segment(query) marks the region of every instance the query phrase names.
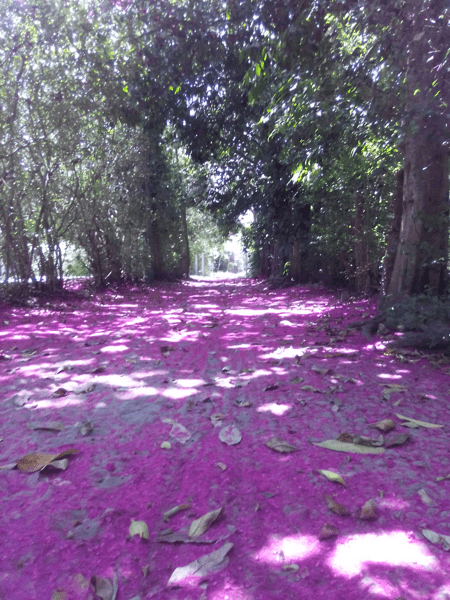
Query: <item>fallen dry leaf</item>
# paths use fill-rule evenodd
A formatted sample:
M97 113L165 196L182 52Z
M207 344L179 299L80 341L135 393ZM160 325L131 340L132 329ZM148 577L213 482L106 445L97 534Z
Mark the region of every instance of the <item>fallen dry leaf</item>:
M347 352L337 351L339 352L327 353L326 353L321 356L317 356L316 358L328 358L341 357L350 358L348 359L356 358L359 356L358 352Z
M427 540L434 544L438 544L442 546L442 548L446 551L450 550L450 536L448 535L439 534L431 530L427 529L422 529L422 533Z
M45 423L41 422L29 422L31 423L27 423L27 427L32 430L41 430L58 431L62 431L64 428L64 424L60 422L49 422Z
M74 366L68 363L62 365L56 370L56 374L58 374L62 372L70 371L74 369Z
M382 435L377 439L376 440L370 437L361 435L356 435L354 436L353 437L353 443L359 445L367 446L372 447L376 447L383 446L384 444L384 439Z
M196 545L211 544L216 544L227 539L236 532L236 527L233 525L227 525L226 532L219 534L215 533L211 534L211 531L195 538L189 537L189 527L183 527L177 531L173 532L171 528L165 531L161 531L159 535L156 539L157 542L164 544L192 544Z
M430 423L428 422L418 420L398 414L396 414L397 417L402 420L407 421L419 427L428 428L442 428L443 426L444 425ZM407 425L406 423L402 423L402 425Z
M350 511L344 506L336 502L328 495L326 495L327 507L328 505L329 510L340 516L348 516L350 515Z
M328 479L330 481L342 484L342 485L346 486L346 485L342 477L338 474L328 470L318 470L318 473L322 475Z
M215 521L223 514L223 507L209 512L205 514L201 517L192 522L189 529L189 537L196 538L203 534L210 526Z
M335 379L337 379L344 382L345 383L351 383L356 384L357 382L357 380L355 378L346 376L339 374L333 374L332 380Z
M175 347L171 346L161 346L160 349L161 353L165 356L169 356L170 352L175 351L176 349Z
M225 415L221 413L212 413L214 414L210 415L210 419L213 426L220 426L222 422L225 418Z
M170 517L174 516L174 515L183 510L185 510L191 508L191 504L189 500L188 502L181 505L176 506L171 509L167 511L163 514L163 521L168 522Z
M13 395L10 399L13 403L14 405L18 407L22 407L29 401L31 397L31 393L24 390L21 390L21 391Z
M69 464L69 460L67 458L63 458L63 459L53 461L46 466L51 467L52 467L59 470L66 470Z
M317 373L322 375L331 374L333 373L333 370L330 368L322 368L317 365L312 365L310 369Z
M274 390L278 389L279 385L278 383L275 383L263 388L263 391L274 391Z
M309 574L309 569L305 565L300 568L299 574L302 579L304 579L308 577L310 573Z
M435 503L432 499L428 494L425 489L421 489L417 492L420 497L422 501L426 506L431 507L435 505Z
M339 530L335 525L326 523L322 528L318 536L319 540L323 540L338 536L339 534Z
M387 432L395 428L396 424L392 419L385 419L369 425L370 428L374 428L379 430L383 432Z
M252 406L252 402L248 400L242 400L236 399L234 402L235 405L239 407L248 407Z
M191 434L184 426L170 418L165 418L161 419L163 423L171 424L172 428L168 435L181 443L184 444L191 438Z
M437 477L435 481L437 482L445 480L450 480L450 474L446 475L448 476L441 476Z
M356 515L358 519L365 520L373 520L377 519L378 515L377 507L375 502L373 499L369 499L359 510L358 508Z
M241 441L242 437L240 430L236 427L232 425L228 425L220 430L219 435L219 440L228 445L233 445L237 444Z
M135 534L144 539L149 539L149 533L147 524L141 520L137 521L131 518L131 523L129 527L129 534L132 538Z
M21 352L22 356L32 356L36 354L37 352L37 350L35 349L26 349Z
M82 384L73 390L73 393L77 394L77 395L90 393L91 392L95 389L96 385L94 382L85 382L87 383Z
M390 395L393 393L402 393L407 391L407 387L405 386L398 385L394 384L384 384L384 388L382 392L382 398L388 401L390 400Z
M12 469L16 468L17 464L17 462L12 462L14 463L11 463L3 465L0 466L0 471L12 470Z
M209 531L206 536L201 536L194 538L189 537L189 528L186 526L175 532L170 529L161 532L157 538L156 541L160 543L164 543L175 544L179 543L199 545L215 544L228 538L236 532L236 527L228 524L226 533L212 535Z
M338 440L331 439L318 443L313 442L313 445L335 451L344 452L363 454L380 454L385 452L385 448L381 447L371 447L354 444L352 443L342 442Z
M70 392L64 388L60 387L52 393L52 396L55 397L62 397L68 394Z
M274 437L266 442L266 446L278 452L283 453L290 453L296 451L297 449L296 447L281 439L276 437Z
M344 432L338 436L337 440L342 442L353 443L353 436L347 432Z
M91 434L93 430L93 425L91 421L85 421L87 422L81 424L79 428L79 434L83 436L87 436Z
M385 447L388 448L395 446L403 445L404 443L410 439L410 435L406 433L402 434L400 434L394 437L388 438L390 439L385 440Z
M304 391L310 392L323 393L325 393L321 390L310 385L305 385L300 388L300 389Z
M234 380L233 383L234 387L239 388L248 386L250 383L250 381L248 380Z
M112 583L109 579L92 576L90 581L98 598L102 600L115 600L117 595L118 587L117 580L117 576L115 573L114 575Z
M76 449L70 449L60 453L54 454L45 454L33 453L23 456L17 463L17 467L20 471L29 473L37 471L42 469L48 465L52 462L68 455L75 454L79 451Z
M193 577L197 579L200 578L205 578L210 574L220 571L228 565L229 559L227 555L234 545L233 543L227 542L219 549L209 554L203 556L185 566L176 568L169 579L168 586L170 587L179 585L186 580Z

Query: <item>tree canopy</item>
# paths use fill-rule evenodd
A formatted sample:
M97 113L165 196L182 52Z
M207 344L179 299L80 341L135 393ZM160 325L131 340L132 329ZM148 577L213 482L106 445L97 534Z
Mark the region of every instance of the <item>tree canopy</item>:
M362 292L382 287L383 295L396 298L428 290L440 294L447 288L448 230L448 180L450 76L450 9L444 0L303 1L205 0L194 2L182 0L85 2L59 1L53 3L1 0L0 93L0 262L5 282L23 285L30 283L54 289L62 285L69 255L100 285L119 281L188 276L190 259L189 239L196 240L205 222L195 210L209 211L224 234L237 229L241 216L251 211L254 220L244 235L255 273L269 277L286 276L300 282L317 281Z

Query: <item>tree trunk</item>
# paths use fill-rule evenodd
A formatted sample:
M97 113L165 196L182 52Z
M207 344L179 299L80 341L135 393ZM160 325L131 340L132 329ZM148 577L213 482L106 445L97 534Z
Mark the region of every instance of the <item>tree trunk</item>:
M163 280L165 276L164 262L161 250L161 243L160 234L157 221L153 220L150 225L150 232L149 239L152 258L153 275L155 280Z
M367 236L365 233L364 196L361 192L357 192L355 198L355 216L354 220L355 242L355 284L356 292L360 293L368 291L370 286L369 263L369 249L367 241Z
M269 269L268 248L268 244L264 241L261 251L260 275L261 278L267 278L269 275Z
M416 26L412 28L406 80L408 123L405 123L403 210L400 237L391 278L387 293L395 299L429 290L433 294L443 293L447 285L448 231L448 201L449 183L448 150L444 144L445 124L433 84L436 76L433 69L434 56L430 53L422 15L417 17Z
M190 255L189 244L188 231L186 211L186 206L183 204L181 208L182 231L183 239L182 250L181 255L181 259L182 275L189 279L190 265Z
M280 245L278 241L276 241L273 246L273 252L272 265L270 274L270 278L273 279L282 275L281 260L281 256Z
M386 252L383 261L380 305L381 307L387 294L388 286L392 276L397 250L399 244L403 207L403 192L404 170L400 169L396 174L396 190L392 205L392 216L390 230L387 237L386 246Z
M299 283L301 280L301 254L298 240L295 239L292 247L290 259L290 268L289 272L290 276L295 282Z

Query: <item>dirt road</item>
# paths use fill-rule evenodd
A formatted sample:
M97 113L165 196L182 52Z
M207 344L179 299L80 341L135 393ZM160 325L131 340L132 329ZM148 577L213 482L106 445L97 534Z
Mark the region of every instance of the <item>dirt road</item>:
M436 534L450 535L450 480L435 480L449 475L449 365L406 352L401 357L388 353L379 337L369 341L346 325L376 311L373 301L340 304L322 289L301 286L272 291L263 283L250 280L196 281L108 292L85 299L49 302L45 307L3 309L0 314L0 444L2 469L0 473L0 600L78 600L99 597L122 600L220 600L438 599L450 598L450 569L446 539ZM30 454L56 455L72 448L78 453L64 455L66 470L50 466L38 471L53 456L20 458ZM368 425L389 419L396 425L389 433ZM332 450L314 444L333 439ZM141 534L130 537L131 521ZM340 435L344 441L336 451L335 442Z

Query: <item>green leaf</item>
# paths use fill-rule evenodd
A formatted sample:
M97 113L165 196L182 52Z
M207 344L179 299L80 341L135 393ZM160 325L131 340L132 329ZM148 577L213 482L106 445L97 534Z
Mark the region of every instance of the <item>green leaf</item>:
M322 475L328 479L330 481L342 484L342 485L346 486L346 485L342 477L338 474L331 471L325 470L318 470L318 473Z
M135 535L139 535L140 537L145 539L149 539L149 533L147 524L143 521L136 521L131 518L131 523L129 529L129 534L132 538Z
M373 447L358 445L352 443L344 442L335 439L331 439L318 443L313 443L313 445L335 451L342 452L365 454L381 454L385 452L385 448L381 447Z
M395 415L400 419L424 428L441 428L444 426L443 425L426 422L415 419L397 414Z

